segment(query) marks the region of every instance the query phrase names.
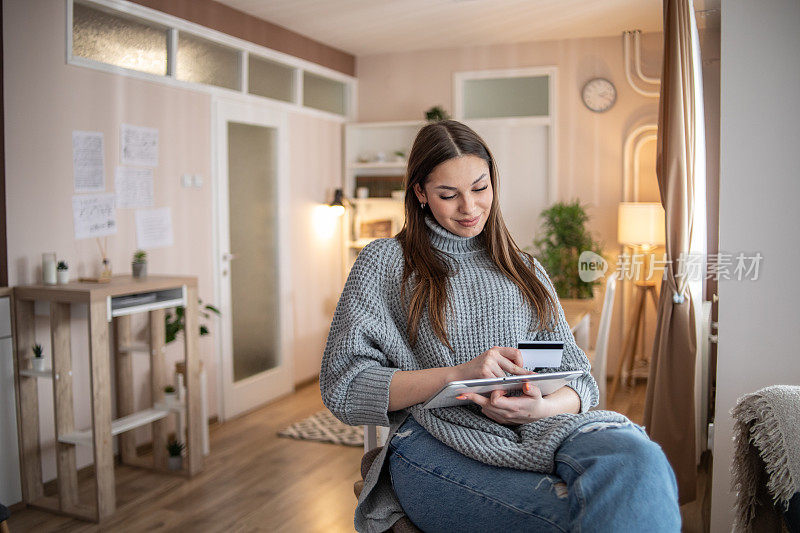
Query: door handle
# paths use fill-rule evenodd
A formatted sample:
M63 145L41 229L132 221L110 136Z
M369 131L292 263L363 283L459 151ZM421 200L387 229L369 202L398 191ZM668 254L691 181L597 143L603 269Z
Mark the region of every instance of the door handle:
M224 255L223 253L222 259L225 261L230 261L236 258L236 254L230 253L225 253Z

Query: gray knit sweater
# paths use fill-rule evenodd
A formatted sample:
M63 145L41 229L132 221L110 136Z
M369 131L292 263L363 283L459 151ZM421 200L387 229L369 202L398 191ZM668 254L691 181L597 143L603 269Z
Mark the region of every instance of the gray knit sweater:
M417 346L412 349L408 339L406 316L400 297L403 257L400 243L393 238L377 239L363 249L352 267L334 314L321 365L320 386L324 403L337 418L350 425L374 424L390 427L389 439L409 414L437 439L465 455L488 464L547 473L554 472L554 456L563 439L582 424L595 421L626 421L625 416L609 411L588 411L598 401L598 387L590 373L588 359L575 342L560 305L554 331L529 331L536 317L519 288L496 268L486 252L482 235L470 238L453 235L430 217L426 218L431 245L446 253L453 272L448 289L449 306L446 311L447 337L455 351L451 351L435 336L426 311L420 320ZM560 340L565 344L561 370L581 369L587 373L569 384L580 396L581 414L562 414L517 426L504 426L483 415L477 405L424 410L419 405L388 413L389 387L394 372L457 365L467 362L493 346L516 347L520 340ZM355 515L355 527L357 531L376 532L387 530L403 513L391 487L385 446L368 473ZM538 276L555 297L552 284L540 264L536 261Z

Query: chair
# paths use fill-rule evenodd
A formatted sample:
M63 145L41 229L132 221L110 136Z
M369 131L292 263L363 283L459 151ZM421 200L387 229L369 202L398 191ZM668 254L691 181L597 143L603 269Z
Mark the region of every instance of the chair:
M10 516L9 510L4 506L0 503L0 533L9 533L10 530L8 526L7 521Z
M606 282L606 286L603 306L598 330L598 334L595 349L586 351L586 354L591 364L591 373L597 382L600 394L599 402L596 409L605 409L606 399L606 367L609 335L611 322L613 311L616 286L616 277L610 276Z
M364 480L372 464L381 451L382 447L375 447L366 452L362 458L361 465L361 473L362 479L354 482L354 492L357 499L364 488ZM399 519L398 519L389 531L392 533L422 533L405 514Z

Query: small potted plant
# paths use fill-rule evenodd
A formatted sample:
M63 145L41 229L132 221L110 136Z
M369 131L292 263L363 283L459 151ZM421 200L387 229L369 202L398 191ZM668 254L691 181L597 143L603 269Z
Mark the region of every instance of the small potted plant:
M132 263L132 272L134 278L145 278L147 275L147 260L146 251L139 249L134 253Z
M164 400L167 402L173 402L177 400L177 396L176 389L172 385L168 385L164 387Z
M68 265L66 261L62 260L58 262L57 269L57 278L58 284L67 284L69 281L69 276Z
M436 122L450 119L450 115L446 112L442 106L437 105L431 108L425 112L425 117L427 122Z
M167 443L168 459L168 466L169 470L177 471L182 469L182 453L185 447L182 442L172 439Z
M45 365L45 360L43 356L43 347L39 344L34 344L32 349L34 356L32 360L32 367L34 371L42 372L46 370Z

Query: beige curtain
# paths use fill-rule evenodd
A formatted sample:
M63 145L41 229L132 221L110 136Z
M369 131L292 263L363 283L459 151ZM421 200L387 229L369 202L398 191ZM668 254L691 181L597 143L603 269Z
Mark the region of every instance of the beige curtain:
M695 369L698 362L698 339L703 280L705 272L705 143L699 44L692 0L664 0L664 50L659 108L657 159L657 175L661 199L666 215L666 251L668 261L661 287L655 339L651 360L645 407L644 423L651 438L662 446L676 473L681 504L694 500L696 495ZM701 273L684 267L690 262L681 260L692 256L703 265Z

